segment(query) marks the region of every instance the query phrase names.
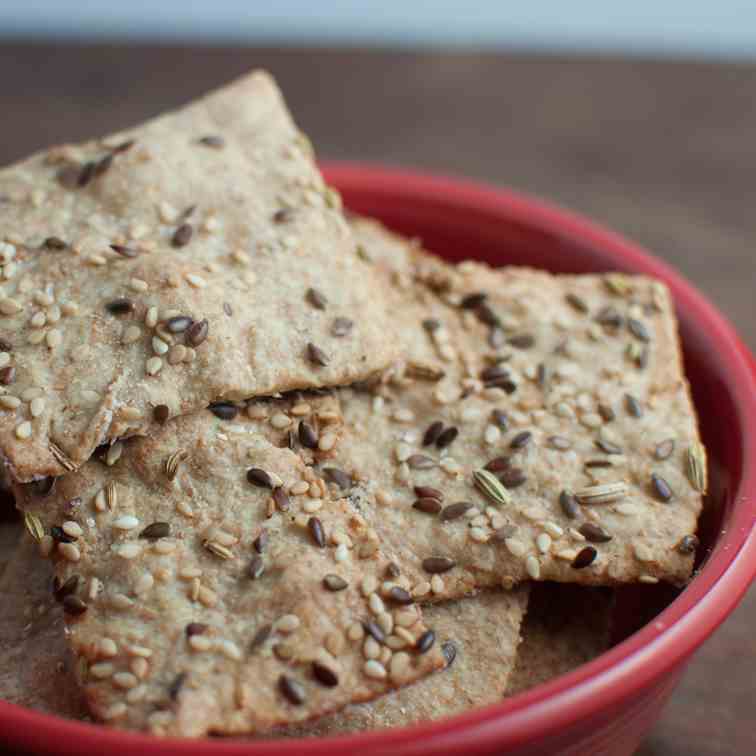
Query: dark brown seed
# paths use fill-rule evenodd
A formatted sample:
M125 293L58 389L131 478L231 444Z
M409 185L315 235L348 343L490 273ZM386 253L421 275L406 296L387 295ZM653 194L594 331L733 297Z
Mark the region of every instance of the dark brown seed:
M56 478L52 476L47 476L31 483L31 488L34 494L38 496L48 496L54 490L56 483Z
M574 519L578 517L581 511L577 498L570 492L566 490L563 490L560 495L559 500L560 506L564 514L570 519Z
M391 562L386 565L385 572L386 577L393 579L398 578L401 573L399 566L395 562Z
M312 664L312 673L316 680L326 687L334 687L338 685L339 681L337 674L329 667L319 662L315 661Z
M441 511L442 505L438 499L425 497L417 499L413 504L413 508L419 511L429 514L437 514Z
M75 188L78 184L78 180L80 173L80 167L76 165L67 165L59 169L56 175L56 179L64 188L71 189Z
M42 246L46 249L52 251L60 251L66 249L68 245L61 238L54 236L52 236L45 239Z
M446 668L450 668L457 656L457 649L456 645L451 639L442 643L441 650L446 662Z
M287 222L294 216L294 211L288 208L283 208L275 212L273 216L273 222L279 224Z
M324 586L328 591L337 592L345 589L348 587L348 583L341 576L333 574L328 574L323 579Z
M584 467L588 469L595 468L608 468L614 466L610 459L589 459L584 462Z
M432 333L442 326L441 325L440 321L436 319L426 319L421 322L423 327L428 333Z
M629 394L626 394L624 398L625 402L626 411L632 416L638 418L642 417L643 413L642 407L640 403L636 398Z
M96 163L91 161L84 164L81 168L76 182L78 187L84 187L94 178L96 170Z
M699 539L694 535L685 535L678 543L676 547L678 552L685 555L695 553L699 546Z
M496 530L492 536L492 540L495 542L502 543L515 534L517 530L515 526L511 524L507 524Z
M475 309L482 305L487 298L487 294L483 292L477 292L466 295L461 301L459 306L463 309Z
M272 488L272 482L268 473L260 468L250 468L247 472L246 476L248 482L256 486L264 488Z
M416 454L411 456L407 459L407 463L410 469L423 470L435 467L436 463L433 459L425 455L420 454Z
M310 517L307 523L308 530L313 541L319 548L325 548L326 544L326 538L322 523L317 517Z
M136 143L136 139L129 139L112 148L111 153L115 155L128 151Z
M328 467L330 468L323 468L323 473L325 478L328 482L333 483L343 490L351 488L353 486L351 477L345 472L337 468Z
M193 322L186 330L185 339L186 343L192 347L197 347L203 343L207 338L209 333L209 323L207 319L201 319L203 320Z
M568 439L564 437L560 436L551 436L548 440L549 444L555 449L561 451L565 451L570 449L573 443Z
M591 522L586 522L581 525L579 529L580 534L584 536L589 541L595 543L603 543L612 540L612 536L600 526Z
M675 447L675 440L671 438L661 442L655 447L654 456L657 460L667 460L672 454Z
M300 421L298 428L298 437L302 446L309 449L316 449L318 445L318 436L311 426L304 421Z
M390 590L387 598L392 602L401 605L410 605L414 603L413 598L407 590L399 586L393 586Z
M55 525L50 528L50 534L55 541L61 543L72 543L77 540L75 537L71 536L64 532L60 526Z
M374 640L382 644L386 642L385 634L379 625L373 620L367 620L363 622L364 629Z
M418 498L433 498L442 501L444 497L442 492L437 489L427 486L414 486L414 492Z
M610 305L605 307L600 310L595 319L597 322L603 326L611 328L618 328L622 326L623 322L623 318L616 308Z
M247 569L247 574L251 579L255 580L259 578L263 575L265 568L265 564L263 559L260 555L253 557Z
M59 601L63 601L68 596L72 595L77 591L80 580L79 575L74 574L67 579L62 585L54 589L54 597Z
M12 352L13 348L11 344L7 340L0 338L0 352Z
M431 574L439 574L444 573L452 569L456 566L456 562L450 558L441 556L434 556L423 559L422 566L425 571Z
M589 313L589 308L586 302L580 297L576 293L569 292L565 296L566 301L577 311L583 313Z
M532 348L535 344L535 337L531 334L519 334L508 338L508 344L519 349L527 349Z
M231 403L225 402L216 402L209 405L209 409L217 418L224 420L233 420L238 414L239 410L237 406Z
M210 135L202 137L198 140L198 143L204 146L212 148L219 149L225 145L225 141L223 137L218 135Z
M75 595L69 594L62 599L62 603L64 612L71 615L80 615L87 611L87 604L82 599Z
M428 446L436 442L443 430L443 423L440 421L435 421L427 428L424 434L422 444L424 446Z
M146 527L140 534L140 538L151 539L151 540L168 537L170 536L170 524L167 522L154 522Z
M599 414L605 422L610 422L615 419L615 415L614 411L611 406L601 403L598 406L598 410Z
M284 512L288 511L290 507L290 499L283 487L279 486L273 490L273 499L279 511Z
M331 328L331 335L338 338L344 337L350 333L353 327L354 323L352 320L342 317L337 317L333 322Z
M180 672L174 679L168 688L168 694L171 701L176 701L180 692L184 685L187 678L187 672Z
M628 329L632 335L642 342L647 343L650 341L650 335L645 325L639 320L632 318L628 318L627 323Z
M498 457L491 460L485 465L484 469L489 472L495 473L497 474L509 468L510 464L509 458L501 456L503 457Z
M111 314L116 315L123 315L132 313L135 309L135 305L133 301L127 298L119 298L108 302L105 306L106 310Z
M510 489L518 487L522 485L527 481L527 477L523 470L516 468L509 468L498 475L499 479L506 488Z
M465 515L473 506L470 502L457 502L447 506L440 512L440 519L443 521L451 521L459 518Z
M111 244L110 247L111 249L121 256L125 258L134 258L138 256L140 252L138 248L130 246L117 244Z
M509 426L509 420L507 414L503 410L499 409L494 409L491 413L491 421L503 431L507 430Z
M495 326L490 329L488 337L488 344L493 349L500 349L506 342L506 335L503 329L497 326Z
M284 447L288 448L291 450L295 450L297 446L297 433L291 429L287 431L287 433L284 442Z
M329 359L323 350L312 343L308 343L306 348L308 361L318 366L324 367L329 364Z
M256 632L250 644L250 651L253 652L256 650L266 642L272 633L272 625L265 625L256 631Z
M537 375L536 380L538 385L541 389L545 389L548 383L548 371L545 364L539 363L537 367Z
M669 502L673 497L673 492L666 480L654 472L651 476L651 483L654 494L661 502Z
M515 436L511 441L509 446L513 449L523 449L529 444L532 439L532 432L525 430L527 431L522 431L515 435Z
M193 622L186 625L185 629L185 633L187 637L191 637L195 635L199 635L204 633L209 627L203 623Z
M166 405L162 404L154 407L153 412L153 417L155 421L161 425L165 424L168 420L170 416L170 408Z
M419 636L416 641L415 647L418 653L423 654L432 648L436 639L435 633L432 629L428 629Z
M231 306L228 302L224 302L223 305L223 309L225 314L230 318L233 314L233 310Z
M606 454L611 455L619 455L623 453L622 448L616 444L608 440L603 438L595 439L595 444L597 448L598 448Z
M264 553L269 541L269 534L267 530L263 528L253 542L253 547L258 554Z
M647 368L650 352L648 346L644 346L641 351L639 356L637 360L637 365L640 370Z
M509 378L512 372L507 368L501 365L492 365L482 370L479 375L480 379L485 382L496 381L503 378Z
M190 316L180 315L169 319L163 323L166 331L174 334L181 333L187 330L194 322Z
M312 306L319 310L325 310L327 306L328 301L324 294L315 288L309 288L306 293L306 299Z
M581 569L586 567L593 563L597 555L597 550L591 546L585 547L576 555L571 564L574 569Z
M189 244L193 235L193 228L191 224L187 223L182 223L175 231L172 238L172 245L177 248L183 247Z
M475 311L477 317L480 322L491 327L500 327L500 319L498 317L487 303L482 303Z
M112 164L114 157L112 153L110 153L95 163L93 171L93 177L97 177L101 176L107 172L110 168Z
M459 433L458 429L455 427L448 427L444 430L443 430L436 440L435 444L438 449L441 449L449 446L457 437Z

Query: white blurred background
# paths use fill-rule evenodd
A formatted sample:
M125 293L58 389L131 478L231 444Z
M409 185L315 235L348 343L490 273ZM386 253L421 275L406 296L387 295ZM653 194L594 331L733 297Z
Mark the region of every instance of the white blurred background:
M471 0L382 0L378 2L339 0L0 0L0 37L181 40L323 44L346 43L363 46L454 45L472 47L651 54L656 56L736 58L756 56L756 0Z

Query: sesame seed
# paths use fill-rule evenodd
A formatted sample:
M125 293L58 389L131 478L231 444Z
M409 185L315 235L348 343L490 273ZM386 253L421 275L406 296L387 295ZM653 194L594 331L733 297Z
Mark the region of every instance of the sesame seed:
M62 529L65 534L75 539L81 537L83 534L83 530L79 524L73 521L65 521L62 526Z
M324 351L311 342L307 344L306 351L308 360L314 365L324 367L328 365L330 360Z
M0 398L0 405L7 409L17 409L21 404L21 400L17 397L9 395L2 395Z
M540 553L547 554L550 550L552 542L551 536L547 533L539 533L536 539L536 545Z
M336 444L338 438L335 433L327 432L322 435L318 442L318 449L321 451L331 451Z
M182 223L175 231L172 238L172 245L177 248L184 247L191 241L193 234L193 228L191 224L187 223Z
M366 676L375 679L385 679L387 676L387 672L384 666L379 662L373 659L368 659L363 666L363 670Z
M133 529L139 526L139 521L136 517L129 515L118 517L113 523L113 527L119 530L128 531Z
M295 705L303 705L306 699L306 693L304 688L301 683L286 675L280 675L278 682L278 688L282 695L291 703Z
M654 472L651 476L651 485L656 498L665 503L670 501L673 497L673 492L666 480Z
M145 371L148 375L153 376L158 374L161 370L163 366L163 360L159 357L153 357L148 359L145 365Z
M595 543L603 543L611 540L612 536L600 526L594 523L586 522L580 526L579 533L584 536L586 540Z
M114 672L114 667L112 663L108 662L101 662L91 666L88 671L88 674L95 679L106 679L111 677Z
M81 553L78 547L72 543L58 543L58 551L67 561L74 562L78 562L81 557Z
M537 580L540 576L540 563L536 557L530 554L526 559L525 564L527 573L532 579Z
M15 434L17 438L21 440L25 440L31 437L32 433L32 425L29 421L25 421L16 426L15 430Z
M207 284L206 280L200 276L193 273L189 273L185 275L186 281L194 288L205 288Z
M118 547L116 551L117 555L126 560L130 560L135 558L141 554L141 546L135 543L128 543Z

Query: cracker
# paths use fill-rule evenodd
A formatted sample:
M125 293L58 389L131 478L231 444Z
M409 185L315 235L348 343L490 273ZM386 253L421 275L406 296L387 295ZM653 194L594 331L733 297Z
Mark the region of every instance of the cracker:
M351 702L364 701L421 677L444 664L437 642L422 654L413 645L427 629L416 605L392 582L390 596L381 597L386 562L372 532L344 500L332 500L323 484L291 449L275 447L254 431L256 421L241 416L223 421L208 411L178 418L152 437L126 440L121 456L111 467L93 459L77 472L58 479L52 491L35 483L15 486L18 506L45 530L40 549L53 552L58 586L64 586L70 644L79 661L78 673L93 715L116 726L173 735L251 732L332 712Z
M526 616L522 626L522 638L513 672L509 679L507 694L512 695L566 673L594 659L610 647L611 616L614 603L611 589L541 583L532 587Z
M532 579L595 584L668 581L682 585L689 577L694 559L689 547L701 507L702 480L689 475L689 455L699 447L695 416L681 368L672 303L662 284L642 277L600 275L558 276L522 268L491 269L477 264L446 265L372 223L356 221L356 234L373 261L394 284L392 310L401 326L395 334L407 358L373 384L339 391L344 424L327 465L343 470L351 480L350 501L376 531L387 556L399 564L413 583L414 596L423 600L461 596L479 587ZM447 520L455 510L436 511L461 501L471 505L464 515ZM438 490L441 500L416 502L428 496L414 490L418 485ZM584 493L583 503L569 507L561 492ZM612 325L600 325L595 317L613 307ZM642 361L627 351L628 343L643 350Z
M24 482L43 475L58 475L82 465L98 445L126 436L144 434L158 418L189 413L220 399L230 401L297 388L341 384L361 379L386 366L396 353L393 341L384 337L389 325L379 278L358 256L336 192L325 185L315 165L309 144L293 123L276 86L268 74L257 71L193 103L123 133L81 145L53 148L0 171L0 451L13 478Z
M0 698L11 703L28 707L47 713L76 718L84 717L86 709L72 671L73 661L66 646L63 630L63 613L53 600L50 591L52 572L50 562L39 559L36 545L28 535L22 534L19 527L5 529L8 534L16 534L16 547L0 581L0 594L3 604L3 612L0 621Z
M424 617L433 628L451 660L447 667L417 683L366 704L351 705L337 714L308 723L286 728L276 734L300 737L323 736L402 726L438 719L467 711L471 707L487 705L499 701L507 688L520 647L520 627L528 600L528 586L521 586L511 591L487 591L463 601L447 602L426 607Z

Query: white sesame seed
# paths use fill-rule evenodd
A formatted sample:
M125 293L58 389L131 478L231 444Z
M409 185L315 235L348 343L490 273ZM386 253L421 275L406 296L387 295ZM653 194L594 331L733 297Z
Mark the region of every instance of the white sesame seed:
M407 461L412 454L412 449L407 443L400 442L395 448L395 454L397 461L401 463Z
M383 631L386 636L392 633L394 624L393 616L387 611L380 614L376 617L376 621Z
M361 585L361 589L362 595L366 598L376 591L378 587L378 582L374 575L368 575L363 578Z
M62 315L67 316L71 316L77 314L79 310L78 304L74 302L62 302L60 306Z
M309 488L309 482L301 480L292 485L290 489L289 488L289 493L293 495L301 495L307 492Z
M228 639L222 639L218 641L217 640L215 645L217 650L219 650L223 655L232 660L237 661L241 660L242 656L242 652L236 644Z
M395 628L394 632L399 633L398 628L406 628L410 627L416 623L418 618L416 611L410 608L395 609L394 616Z
M603 423L601 416L596 413L586 413L580 417L581 424L588 428L593 429L600 427Z
M30 438L32 434L32 425L29 421L25 421L16 426L15 434L18 439L23 440Z
M108 662L100 662L89 667L88 674L96 679L105 679L111 677L114 671L114 667L112 663Z
M385 611L385 606L383 601L379 595L375 592L370 595L368 600L369 608L373 614L379 614Z
M123 420L128 422L140 420L143 416L142 412L139 408L131 406L125 406L120 409L119 415Z
M158 357L153 357L148 359L145 365L145 370L147 374L153 376L160 372L163 366L163 361Z
M510 537L505 540L505 544L507 548L512 555L516 557L522 557L527 552L527 548L523 542L515 538Z
M103 657L108 658L116 656L118 652L118 648L117 645L113 639L106 637L100 639L98 645L99 654Z
M186 281L194 288L204 288L207 284L204 278L196 274L190 273L185 276Z
M423 581L416 584L412 589L412 595L416 598L420 598L427 595L430 591L431 587L429 581Z
M318 511L322 508L322 499L309 499L304 503L303 508L304 512L310 514L314 513Z
M213 591L205 586L200 586L197 598L206 607L210 608L216 605L217 601L217 594Z
M149 287L146 281L139 279L135 278L131 278L129 283L129 287L136 292L143 292L147 291Z
M145 325L149 328L155 328L158 322L159 318L159 309L155 306L150 306L145 315Z
M312 410L310 405L306 403L300 403L295 405L291 408L290 413L295 416L305 416L311 413Z
M175 207L168 202L164 200L158 204L158 213L161 221L166 224L170 224L176 221L178 217L178 212Z
M487 532L481 527L472 527L469 532L469 536L474 542L481 543L486 543L489 539Z
M353 642L361 641L364 637L365 633L362 624L358 622L353 622L348 628L346 633L349 640Z
M633 552L636 559L642 562L650 562L654 561L654 555L651 549L645 544L639 542L634 544L633 545Z
M65 521L62 526L62 529L65 534L70 536L74 538L78 538L83 534L83 530L79 524L73 521Z
M344 562L348 560L349 556L349 552L348 548L345 544L341 544L334 550L334 557L335 561L340 562Z
M154 336L151 342L153 351L158 355L163 355L167 353L170 347L167 343L157 336Z
M213 644L212 639L202 634L197 634L189 637L188 644L192 650L201 652L209 650Z
M33 418L39 417L43 412L45 408L45 400L42 398L36 398L31 401L30 406L30 413Z
M284 633L291 633L298 629L300 625L300 620L295 614L287 614L279 618L275 624L277 630Z
M0 312L4 315L11 316L20 312L23 308L16 300L9 298L0 299Z
M131 325L124 328L122 335L121 340L123 344L129 344L134 343L141 338L141 329L137 326Z
M451 457L445 457L440 461L439 466L444 472L450 475L455 475L462 471L462 467L458 461Z
M106 466L112 466L117 463L121 456L123 451L123 442L117 441L109 447L105 458Z
M124 559L129 560L136 558L141 554L141 545L134 543L127 543L117 547L116 551L117 555Z
M82 556L79 549L74 543L58 543L58 550L66 560L73 562L78 562Z
M133 529L139 526L139 519L132 515L125 515L116 519L113 523L113 527L119 530L128 531Z
M415 414L410 410L406 408L397 408L393 413L393 418L396 422L405 423L409 423L415 421Z
M643 574L638 577L639 582L647 584L655 584L659 583L659 579L653 575Z
M191 506L186 500L181 500L176 503L176 510L181 514L189 518L193 518L194 514Z
M21 404L21 400L17 397L10 395L2 395L0 398L0 405L7 409L17 409Z
M99 402L101 398L99 394L92 390L86 389L81 392L81 396L84 401L89 404L94 404Z
M169 540L165 538L161 538L155 542L153 546L153 550L157 553L162 555L166 555L171 553L175 551L176 547L175 541Z
M53 349L57 348L62 342L62 337L61 333L57 330L54 329L47 332L46 337L46 341L48 348Z
M323 434L320 438L318 442L318 446L319 450L324 451L330 451L335 446L337 439L336 434L329 432Z
M139 679L144 679L149 671L149 663L146 658L138 657L130 660L129 668L134 675ZM139 687L132 690L144 689L144 685ZM131 700L129 697L132 691L127 694L127 700Z
M489 424L486 428L484 434L484 440L487 445L493 445L499 442L501 438L501 430L496 425Z
M564 533L564 529L557 524L550 521L546 521L543 526L545 531L554 538L560 538Z
M387 676L386 668L374 659L367 660L363 666L363 670L366 676L375 679L385 679Z
M27 338L27 342L32 345L40 345L45 338L45 331L33 331L28 334Z
M586 539L579 531L574 528L569 528L568 531L569 536L574 540L581 542L586 541Z
M113 675L112 679L115 686L124 689L130 689L136 687L138 684L138 680L135 675L129 672L118 672Z
M277 429L283 429L288 427L291 425L292 421L290 417L284 413L278 412L271 417L269 421L272 426Z
M154 585L154 578L152 574L148 572L146 572L139 577L136 582L133 590L136 595L140 596L150 591Z
M529 576L534 580L540 578L540 564L537 558L533 555L529 555L525 562L526 570Z
M29 324L32 328L41 328L45 326L47 322L47 316L45 312L41 311L36 311L30 319Z
M128 609L132 607L134 603L131 598L122 593L118 593L111 596L110 603L113 608L119 610L124 610Z
M439 594L444 592L445 588L445 582L443 578L439 575L433 575L430 581L431 592L435 594Z
M379 659L381 652L381 648L377 641L371 636L367 636L364 641L362 650L363 656L367 659Z
M147 693L147 686L143 685L140 685L128 691L125 697L128 704L129 703L136 703L142 701L146 697Z
M539 534L536 538L536 544L539 551L543 554L545 554L549 552L552 544L552 540L549 534L544 532Z

